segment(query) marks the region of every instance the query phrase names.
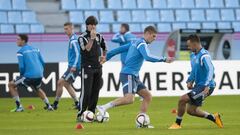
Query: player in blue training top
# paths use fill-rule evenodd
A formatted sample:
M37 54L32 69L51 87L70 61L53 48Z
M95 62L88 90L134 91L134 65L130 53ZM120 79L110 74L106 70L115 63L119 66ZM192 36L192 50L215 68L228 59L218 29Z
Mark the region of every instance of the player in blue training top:
M30 46L27 44L28 40L28 36L24 34L19 34L17 37L17 45L22 48L17 52L17 53L20 75L16 80L12 81L10 81L8 85L10 92L12 96L16 101L16 108L10 111L13 112L20 112L24 111L24 109L20 102L20 100L17 88L19 87L17 86L23 86L26 88L30 87L35 91L37 91L37 93L42 100L43 100L46 105L45 109L52 111L53 109L49 102L49 101L44 91L40 88L41 86L42 79L44 70L44 62L39 50L37 48Z
M74 32L74 27L72 23L68 22L64 24L64 31L66 35L67 35L69 39L68 44L68 68L66 72L64 74L61 79L58 80L57 87L56 95L55 100L52 106L55 110L58 108L58 104L63 92L63 87L65 87L72 98L74 102L74 108L77 109L78 107L78 99L75 92L74 88L72 87L72 83L74 82L76 78L79 74L80 70L80 64L81 58L80 51L80 47L78 43L78 38L76 34Z
M200 38L196 35L195 34L189 36L187 42L188 47L192 52L191 57L190 55L191 60L191 64L192 70L189 77L187 81L187 88L192 90L188 93L181 96L178 102L178 108L177 115L175 123L171 126L170 125L169 129L180 129L181 127L182 118L186 109L188 114L194 116L202 118L205 118L217 124L218 127L223 128L223 124L220 117L220 114L218 113L211 114L205 111L203 111L199 108L202 106L203 100L207 97L211 95L215 87L214 74L214 67L211 61L211 59L210 55L207 50L204 49L201 45Z
M169 63L173 61L172 60L171 58L162 57L158 57L151 55L148 48L149 44L155 40L157 35L157 33L156 29L152 26L149 26L145 28L144 33L144 37L138 40L131 45L126 45L119 47L118 51L115 52L127 51L127 48L129 48L124 67L122 69L120 75L120 80L122 84L123 91L124 97L119 98L104 105L98 106L97 107L98 111L103 115L104 115L107 109L119 106L124 105L130 104L134 102L134 97L135 93L144 98L143 99L142 104L140 109L140 113L146 113L148 109L148 107L151 101L152 97L150 93L147 89L145 85L139 80L139 74L140 68L141 68L144 61L145 60L152 62L165 62ZM110 55L106 57L109 57L106 59L110 59Z
M119 45L121 46L132 42L137 40L137 38L134 34L133 35L130 31L129 25L125 23L122 23L120 28L120 32L116 33L113 37L111 41L117 43L121 44ZM127 50L126 52L122 52L121 55L121 61L123 67L124 65L124 64L127 54Z

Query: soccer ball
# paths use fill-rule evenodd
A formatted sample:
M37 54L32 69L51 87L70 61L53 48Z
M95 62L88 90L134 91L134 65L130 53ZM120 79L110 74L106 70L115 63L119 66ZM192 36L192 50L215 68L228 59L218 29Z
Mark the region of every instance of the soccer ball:
M135 122L136 122L136 126L139 127L147 127L150 123L150 119L148 115L144 113L141 113L137 115Z
M95 116L93 112L86 110L88 111L83 112L82 117L81 115L81 119L83 122L87 122L87 123L95 121L94 120L94 118Z
M101 123L104 122L108 122L109 120L109 113L107 112L105 112L105 115L101 115L100 112L97 112L96 115L96 120Z

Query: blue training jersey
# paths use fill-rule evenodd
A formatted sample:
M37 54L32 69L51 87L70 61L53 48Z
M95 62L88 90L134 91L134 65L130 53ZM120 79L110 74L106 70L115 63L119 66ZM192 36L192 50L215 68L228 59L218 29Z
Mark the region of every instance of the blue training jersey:
M203 48L196 54L195 53L191 53L190 57L191 61L191 67L192 69L189 77L187 81L188 82L195 82L195 85L198 86L202 86L215 87L215 82L213 76L214 78L214 67L211 61L211 57L208 52L208 51Z
M78 38L76 34L72 34L70 38L69 39L68 54L68 67L75 67L76 69L80 69L81 58L80 51L80 47L78 42Z
M144 61L144 60L152 62L164 62L166 61L166 57L159 57L151 55L148 46L149 44L143 39L145 38L142 38L138 40L130 45L126 58L124 67L122 68L121 73L126 74L134 75L135 76L139 76L139 72L141 68Z
M22 46L20 50L17 53L18 60L19 66L20 75L29 78L39 78L43 77L44 66L44 62L42 57L38 48L33 47L26 44L27 45Z
M111 41L117 43L121 44L120 45L120 46L124 46L122 45L128 44L132 42L137 40L137 37L129 31L124 34L122 34L118 33L114 35ZM122 52L121 55L121 61L123 65L126 64L124 63L127 55L127 52Z

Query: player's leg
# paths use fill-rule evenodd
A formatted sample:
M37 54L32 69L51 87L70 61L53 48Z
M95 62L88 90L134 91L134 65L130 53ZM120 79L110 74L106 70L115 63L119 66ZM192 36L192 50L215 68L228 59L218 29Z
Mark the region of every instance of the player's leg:
M53 108L56 109L58 108L58 104L63 92L63 87L65 82L66 81L62 78L58 80L57 85L56 96L53 104Z
M16 107L15 109L11 110L11 112L20 112L24 110L21 104L19 96L17 89L17 85L16 82L18 81L13 82L15 81L10 81L8 84L9 91L12 97L15 99Z
M146 113L148 109L150 103L152 99L152 96L150 92L146 89L142 89L137 92L137 94L143 98L142 103L140 109L140 113Z
M45 105L44 109L52 111L53 110L55 109L50 105L50 104L49 100L46 95L44 91L40 88L38 88L37 91L38 96L42 99L46 106Z
M77 109L78 107L78 103L79 103L77 98L76 93L74 89L70 83L65 83L64 85L72 99L73 99L74 103L74 108Z

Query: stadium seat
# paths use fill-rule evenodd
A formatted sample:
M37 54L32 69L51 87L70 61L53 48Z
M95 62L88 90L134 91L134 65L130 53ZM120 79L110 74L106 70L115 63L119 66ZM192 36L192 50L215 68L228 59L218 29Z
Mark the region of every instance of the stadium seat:
M0 0L0 10L11 10L12 8L11 4L11 0Z
M218 22L217 24L217 28L220 29L230 29L231 27L231 26L230 22Z
M212 9L208 9L207 11L206 9L206 17L208 21L219 21L220 19L219 10Z
M171 24L169 23L159 23L157 24L158 30L158 32L171 32L172 31Z
M110 32L110 29L109 24L98 24L97 27L97 32L103 33L107 32L106 33Z
M26 4L26 0L12 0L12 5L13 9L24 10L28 9L27 8Z
M160 20L160 18L158 10L146 10L146 21L151 22L159 22Z
M181 7L184 8L194 8L195 7L194 3L194 0L181 0Z
M30 26L30 32L33 33L44 33L44 26L40 24L33 24L31 25Z
M186 24L184 23L174 23L173 22L172 27L173 30L184 29L186 28Z
M103 22L110 23L114 22L113 13L112 11L100 11L100 22Z
M193 23L189 22L188 24L187 22L187 28L190 29L201 29L201 27L200 23Z
M8 14L8 22L11 23L22 23L22 17L21 12L15 11L9 11Z
M111 9L121 9L122 7L122 5L121 0L108 0L108 8Z
M135 9L137 7L136 4L136 0L122 0L123 4L122 2L123 5L123 8L126 9Z
M85 22L84 18L83 13L82 11L70 11L69 14L70 22L74 23L75 24L84 23Z
M224 5L223 0L210 0L210 7L215 8L219 8L224 7Z
M13 33L14 33L14 26L10 24L1 24L0 26L0 30L2 34Z
M240 0L225 0L225 6L228 7L239 7L240 6L239 3L240 5L239 1Z
M132 22L145 22L146 20L146 18L144 10L133 10L132 13Z
M240 22L232 22L232 27L233 27L235 32L240 32Z
M112 32L116 33L120 31L120 26L122 25L118 24L112 24ZM130 30L131 32L131 27Z
M129 26L132 32L142 32L141 29L141 28L140 24L130 24Z
M234 21L235 19L234 14L234 10L232 9L222 9L221 12L221 17L223 21Z
M205 19L204 10L200 10L196 9L198 10L191 10L191 15L192 19L191 17L192 21L205 21Z
M202 28L205 29L216 29L216 24L212 22L203 22L202 24Z
M156 27L154 24L150 23L145 23L141 24L141 31L145 31L143 30L148 26L152 26Z
M23 20L23 23L37 23L36 16L35 12L29 11L23 11L22 14L23 19L22 17Z
M99 22L99 18L98 13L97 11L85 11L84 13L85 19L86 21L87 17L92 16L92 15L96 17Z
M104 9L105 8L104 5L104 0L91 0L90 5L91 9Z
M161 21L166 22L173 22L174 20L174 15L173 10L162 10L161 9L160 14Z
M236 9L236 20L240 20L240 9Z
M117 11L117 21L120 22L131 22L131 16L130 11L126 10L119 10L121 11Z
M153 8L162 9L168 8L167 7L167 0L153 0Z
M207 0L195 0L196 4L196 7L199 8L208 8L209 6L209 1Z
M90 1L88 0L76 0L77 9L90 9ZM67 0L67 1L68 1L69 0ZM84 4L83 5L83 3L84 3Z
M29 25L25 24L17 24L16 27L16 33L30 33L30 30Z
M138 6L138 8L147 9L151 9L152 8L151 3L151 1L149 0L137 0Z
M179 0L168 0L168 8L177 8L181 7L181 1Z
M190 19L189 15L189 11L187 10L177 10L175 11L176 17L176 21L189 21Z
M2 11L0 11L0 23L7 23L7 13Z
M76 6L75 0L61 0L61 5L62 9L67 10L72 10L76 9L75 4Z

